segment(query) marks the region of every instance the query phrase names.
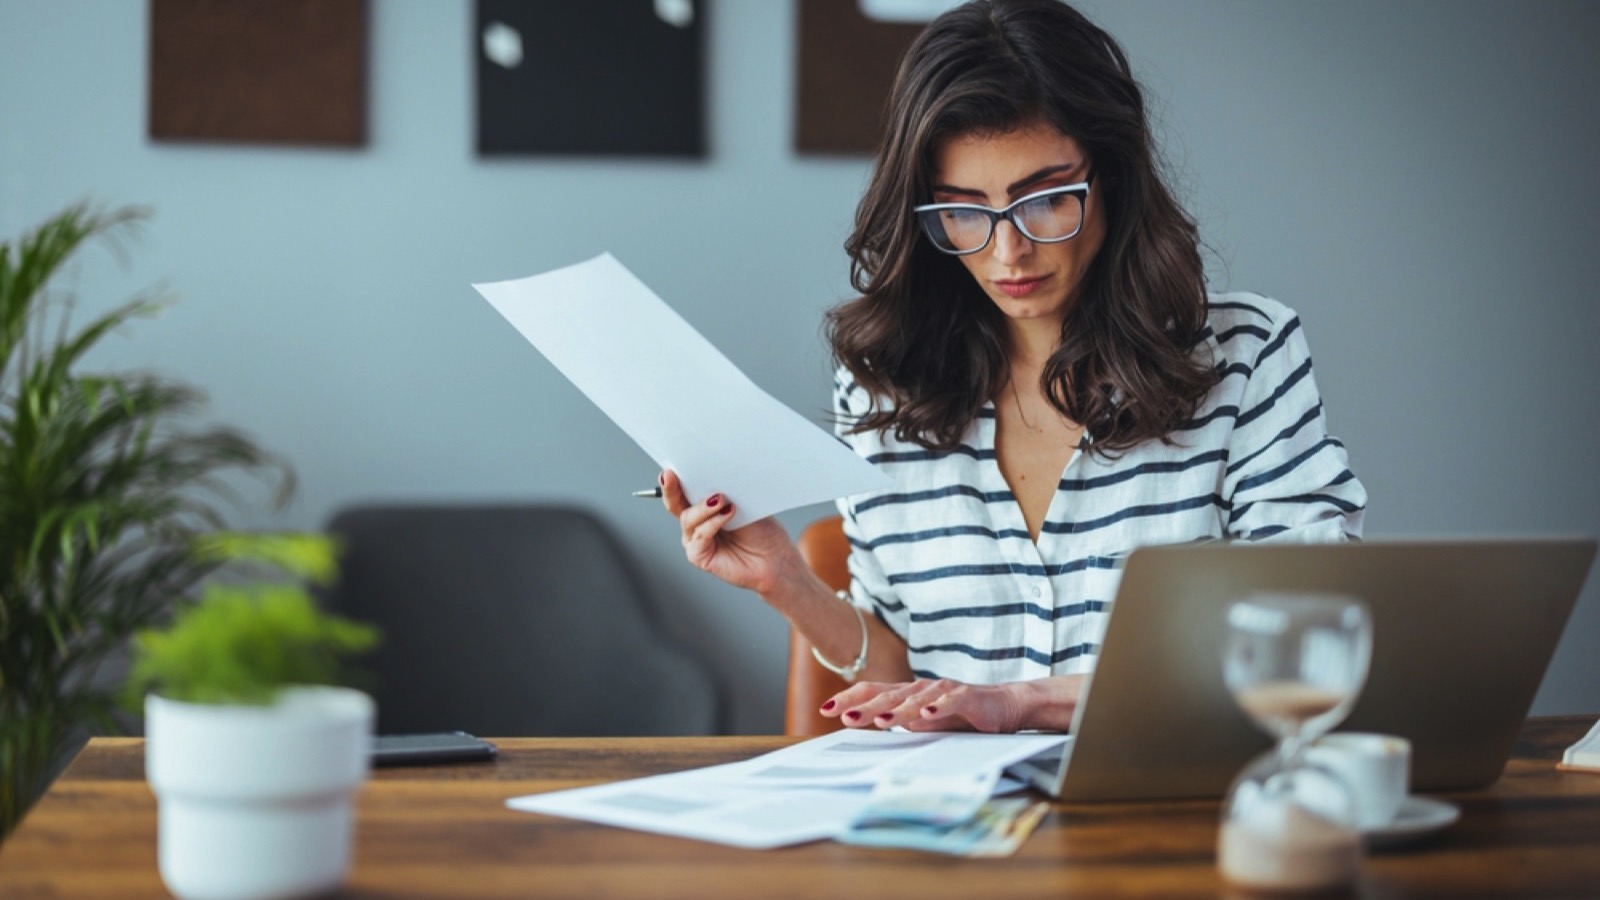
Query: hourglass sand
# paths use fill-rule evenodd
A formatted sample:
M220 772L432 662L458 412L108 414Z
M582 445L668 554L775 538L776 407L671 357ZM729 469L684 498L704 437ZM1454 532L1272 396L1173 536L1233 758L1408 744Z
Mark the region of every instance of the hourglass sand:
M1218 850L1219 865L1225 878L1236 886L1274 891L1321 891L1352 883L1359 874L1363 848L1353 797L1337 775L1304 759L1303 748L1347 717L1365 680L1371 653L1371 618L1362 601L1334 595L1256 595L1233 604L1228 610L1228 638L1224 662L1225 682L1242 710L1278 742L1273 750L1248 764L1235 781L1224 803Z

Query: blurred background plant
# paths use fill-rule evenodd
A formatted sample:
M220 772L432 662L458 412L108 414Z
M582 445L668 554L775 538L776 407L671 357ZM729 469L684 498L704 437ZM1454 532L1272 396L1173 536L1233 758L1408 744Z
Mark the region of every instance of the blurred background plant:
M221 556L193 552L196 540L223 528L223 508L242 499L229 475L248 472L268 486L275 506L285 505L295 485L291 468L234 429L192 423L205 399L196 388L147 373L80 374L77 367L96 343L131 320L150 316L166 306L161 297L141 295L73 329L71 295L51 288L52 278L92 239L118 251L149 213L136 207L102 212L80 203L61 212L15 242L0 243L0 840L8 835L66 758L91 731L115 732L121 686L101 673L108 661L120 658L133 632L159 623L192 598L198 584L222 562Z
M227 563L249 563L296 580L208 581L199 603L178 611L170 627L141 629L134 636L126 699L132 708L142 709L145 693L154 692L167 699L187 703L231 705L270 705L286 687L345 684L354 675L344 669L343 658L370 650L379 640L375 628L320 611L302 581L327 586L336 578L338 543L320 533L258 534L220 532L200 539L195 550L201 557Z

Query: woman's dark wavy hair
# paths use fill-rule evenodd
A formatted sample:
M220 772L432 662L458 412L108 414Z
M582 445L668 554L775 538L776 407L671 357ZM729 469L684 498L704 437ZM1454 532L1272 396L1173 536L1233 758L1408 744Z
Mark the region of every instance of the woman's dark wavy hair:
M1164 438L1191 417L1217 378L1210 365L1193 354L1207 322L1205 280L1196 226L1174 198L1160 176L1141 93L1122 50L1112 37L1060 0L977 0L940 15L917 39L900 65L890 100L887 130L846 248L851 258L851 282L861 296L829 311L825 328L835 356L874 397L887 397L852 427L855 432L892 429L898 439L945 452L957 446L984 404L1006 385L1008 340L1005 319L957 258L939 252L921 237L910 207L929 201L933 154L940 142L960 135L1004 133L1043 119L1084 147L1095 171L1094 189L1106 218L1107 235L1064 322L1060 344L1043 369L1042 386L1054 408L1089 429L1095 452L1119 452L1151 438Z

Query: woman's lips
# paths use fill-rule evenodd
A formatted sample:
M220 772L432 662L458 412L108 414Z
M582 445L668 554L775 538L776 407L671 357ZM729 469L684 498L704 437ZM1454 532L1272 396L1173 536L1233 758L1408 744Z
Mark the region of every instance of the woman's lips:
M1046 281L1047 275L1035 278L998 280L994 283L1001 291L1014 298L1024 297L1032 293Z

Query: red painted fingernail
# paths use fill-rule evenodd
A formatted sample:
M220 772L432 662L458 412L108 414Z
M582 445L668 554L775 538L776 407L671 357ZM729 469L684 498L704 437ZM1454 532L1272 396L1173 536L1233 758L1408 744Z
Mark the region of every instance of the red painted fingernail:
M715 508L721 503L722 499L721 494L714 494L706 502L707 508Z
M845 719L852 722L859 720L861 716L860 712L856 710L850 710L843 715Z
M929 716L936 715L938 711L936 706L931 705L924 707L923 712L924 714Z
M882 723L886 723L893 720L893 714L887 712L877 716L874 722Z
M830 711L836 706L836 701L830 699L830 700L823 704L821 710L825 712Z
M661 486L665 486L665 472L658 473L658 482Z

